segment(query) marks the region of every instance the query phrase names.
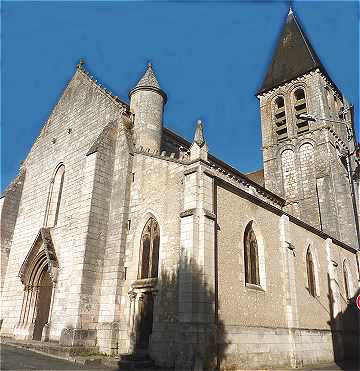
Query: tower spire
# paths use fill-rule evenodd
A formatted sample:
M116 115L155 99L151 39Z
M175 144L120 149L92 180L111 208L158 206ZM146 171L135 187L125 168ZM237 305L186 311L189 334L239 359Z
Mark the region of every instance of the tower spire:
M258 93L259 94L272 89L284 83L300 76L317 68L321 69L325 74L326 72L320 61L320 60L300 26L290 5L286 21L281 34L277 47L267 71L266 76Z

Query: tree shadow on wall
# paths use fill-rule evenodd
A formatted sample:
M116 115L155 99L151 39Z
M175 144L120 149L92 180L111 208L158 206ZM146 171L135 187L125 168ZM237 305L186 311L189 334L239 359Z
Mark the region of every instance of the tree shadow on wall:
M329 323L331 328L335 363L343 370L360 370L360 341L359 316L360 312L356 305L356 298L360 293L359 289L349 300L341 295L340 296L341 304L345 303L346 307L335 316L334 315L334 299L331 288L331 280L328 274L328 279L329 295L330 319Z
M168 368L174 368L180 370L208 370L219 369L222 362L225 358L226 349L229 344L226 339L226 333L223 321L218 318L217 311L216 283L209 284L207 276L195 261L190 259L182 259L175 269L171 271L162 270L159 276L154 293L155 299L153 305L153 319L148 313L144 315L139 313L136 319L137 337L141 336L141 332L146 333L150 321L152 325L148 351L157 366Z

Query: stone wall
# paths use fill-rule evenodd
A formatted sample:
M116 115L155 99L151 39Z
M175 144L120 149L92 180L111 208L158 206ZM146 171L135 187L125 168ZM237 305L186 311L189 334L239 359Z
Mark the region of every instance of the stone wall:
M338 243L294 218L284 214L278 209L272 209L235 188L220 182L217 187L218 265L219 318L225 329L224 343L228 344L222 361L223 367L264 367L269 365L278 366L297 366L320 362L333 362L335 352L344 351L343 346L335 345L334 323L341 339L347 339L347 344L356 343L357 334L351 329L357 328L354 319L343 319L351 305L345 297L345 287L342 264L345 258L349 265L352 295L355 295L358 285L358 271L355 250ZM264 268L266 279L257 286L245 284L244 263L244 232L246 225L253 220L258 245L260 270L262 257L261 248L263 244ZM314 259L316 290L316 297L311 296L308 290L306 263L306 250L310 248ZM334 276L333 265L338 272Z
M51 179L58 164L62 162L65 166L65 174L58 223L51 231L60 268L54 298L54 305L52 314L51 339L58 340L63 328L74 328L87 329L94 320L96 304L90 298L96 297L96 290L88 288L97 280L90 273L100 262L94 262L95 257L91 256L91 243L96 246L96 238L89 231L90 225L103 211L101 206L97 208L96 202L102 183L107 176L106 168L102 170L97 153L87 156L87 153L109 122L122 120L122 114L127 106L118 101L92 81L82 69L78 69L69 83L34 144L24 163L27 174L24 184L21 203L15 227L11 252L9 258L9 267L5 280L2 301L2 313L4 317L2 332L6 334L12 334L19 318L23 293L23 287L18 276L19 269L39 230L43 225ZM78 316L90 304L89 316ZM106 193L100 193L102 198L107 198Z
M132 165L127 203L128 211L126 222L127 228L123 254L120 260L126 270L126 281L123 276L122 281L117 283L118 301L119 305L116 310L116 319L119 324L119 333L118 348L119 352L127 352L131 346L130 332L131 302L129 292L133 291L133 285L138 278L138 272L141 234L146 223L150 217L154 217L160 226L159 279L156 290L154 308L154 321L151 339L151 353L158 362L166 364L172 363L174 358L175 324L177 320L176 281L180 250L180 213L183 200L182 191L182 179L184 166L180 161L167 157L161 158L146 151L135 150ZM141 291L135 296L133 305L137 305ZM118 264L114 260L112 264Z

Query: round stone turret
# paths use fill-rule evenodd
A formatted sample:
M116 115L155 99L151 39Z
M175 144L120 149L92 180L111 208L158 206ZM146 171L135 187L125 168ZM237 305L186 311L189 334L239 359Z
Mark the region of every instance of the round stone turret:
M165 92L161 90L160 86L153 70L151 63L149 63L145 73L136 86L129 92L130 104L130 108L134 115L134 141L137 146L142 146L151 150L159 152L161 148L162 133L163 125L162 119L163 113L163 109L167 99Z

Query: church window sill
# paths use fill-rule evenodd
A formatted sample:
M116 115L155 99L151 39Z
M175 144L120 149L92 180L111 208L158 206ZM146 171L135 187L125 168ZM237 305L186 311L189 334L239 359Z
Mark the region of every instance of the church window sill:
M246 289L250 291L254 291L261 292L265 293L265 291L261 286L256 284L246 283L245 286Z

